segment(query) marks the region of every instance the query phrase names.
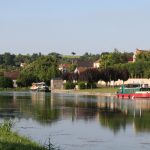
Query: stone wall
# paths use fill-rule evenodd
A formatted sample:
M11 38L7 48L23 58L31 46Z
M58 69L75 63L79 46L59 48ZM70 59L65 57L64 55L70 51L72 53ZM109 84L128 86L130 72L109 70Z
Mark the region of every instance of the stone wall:
M52 79L51 82L51 89L63 89L63 80L59 79Z

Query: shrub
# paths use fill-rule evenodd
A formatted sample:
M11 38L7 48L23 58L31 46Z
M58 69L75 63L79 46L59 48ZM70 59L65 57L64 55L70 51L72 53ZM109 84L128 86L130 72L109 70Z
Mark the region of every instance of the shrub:
M75 84L71 82L67 82L66 84L65 82L64 88L67 89L74 89L75 88Z
M0 79L0 87L3 88L13 88L13 81L9 78L1 76Z
M79 89L86 89L86 87L85 82L80 82L78 83Z
M97 88L97 87L96 83L87 83L87 88L89 89L93 88Z

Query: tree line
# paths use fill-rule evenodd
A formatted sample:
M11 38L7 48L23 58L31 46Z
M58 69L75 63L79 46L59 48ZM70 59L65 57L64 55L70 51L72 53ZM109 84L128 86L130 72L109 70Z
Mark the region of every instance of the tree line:
M70 72L62 74L62 79L70 82L75 82L73 81L79 82L83 81L89 83L94 83L99 81L100 80L105 81L107 86L108 82L113 81L117 81L119 79L125 81L129 78L129 73L127 69L125 68L119 68L109 67L107 68L100 69L92 68L86 69L86 70L80 73L68 73Z
M73 80L77 81L81 81L93 83L99 81L97 80L102 80L106 82L107 83L111 81L115 81L119 79L123 80L127 80L129 77L132 78L150 78L150 52L138 54L136 58L136 62L132 63L129 63L128 60L133 57L133 53L124 52L120 52L120 51L116 49L115 48L113 52L103 52L100 54L92 54L86 53L83 55L79 57L65 57L58 53L52 52L54 53L50 53L47 55L43 55L40 53L35 53L31 55L24 55L20 54L16 55L8 53L1 54L0 57L0 76L3 76L3 72L9 70L16 70L16 69L20 71L20 76L17 81L19 86L30 86L32 82L34 82L45 81L48 85L50 82L51 78L61 77L66 80L72 82L73 82ZM99 60L100 64L100 68L96 69L91 68L79 74L76 74L73 72L76 66L76 64L71 62L75 62L75 60L83 60L94 61ZM63 73L58 70L58 65L62 63L70 63L71 65L69 72L62 74ZM26 63L26 66L24 68L20 68L20 63Z

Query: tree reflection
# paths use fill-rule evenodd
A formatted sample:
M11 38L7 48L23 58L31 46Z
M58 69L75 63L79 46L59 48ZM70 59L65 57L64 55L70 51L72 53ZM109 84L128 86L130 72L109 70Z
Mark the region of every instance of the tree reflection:
M45 95L45 93L33 93L30 95L19 95L21 94L16 95L13 93L9 95L0 95L0 117L4 119L9 118L24 118L29 119L27 118L32 118L36 120L40 123L51 123L58 120L59 115L59 109L52 109L51 105L51 101L50 96Z
M90 122L98 120L101 126L111 129L115 133L122 129L126 130L127 125L131 125L134 124L134 128L136 132L150 132L150 100L133 100L135 101L127 100L120 100L108 97L86 96L66 94L50 94L39 92L28 93L30 92L22 93L13 92L11 93L0 94L0 118L4 119L9 118L24 118L28 119L31 118L42 124L50 124L55 122L61 119L68 119L73 122L79 120L90 121Z
M117 100L116 102L115 100L111 102L111 104L108 101L104 103L106 104L101 105L104 107L100 107L99 116L99 120L102 126L110 128L115 133L116 133L121 129L126 129L127 124L134 124L134 128L136 132L150 131L150 102L146 100L128 101L123 100L119 101ZM117 107L110 107L111 105L116 106ZM115 104L116 103L118 104Z
M99 120L102 126L112 129L115 132L113 133L117 133L120 129L124 129L125 131L127 123L131 123L131 121L130 117L128 117L121 112L121 111L117 109L112 110L108 109L105 109L105 111L101 111L100 109L99 116Z

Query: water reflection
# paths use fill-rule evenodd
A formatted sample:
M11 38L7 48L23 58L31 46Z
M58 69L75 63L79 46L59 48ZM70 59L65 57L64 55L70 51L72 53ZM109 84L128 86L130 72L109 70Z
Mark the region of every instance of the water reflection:
M96 121L100 123L100 126L111 129L115 134L122 129L126 131L127 125L133 125L136 132L150 132L150 100L120 100L113 98L109 97L87 96L76 95L68 94L55 94L31 92L0 92L0 119L16 118L20 119L23 118L27 119L31 118L35 120L41 124L51 124L63 119L63 120L68 119L74 122L77 120L81 120L86 122L88 121L92 122Z

